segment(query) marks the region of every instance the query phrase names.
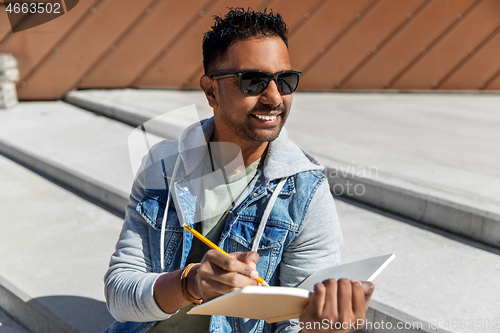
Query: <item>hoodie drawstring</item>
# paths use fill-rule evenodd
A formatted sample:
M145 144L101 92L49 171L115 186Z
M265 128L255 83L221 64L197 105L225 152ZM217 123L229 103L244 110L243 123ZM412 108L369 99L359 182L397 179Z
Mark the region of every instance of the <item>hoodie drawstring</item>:
M258 247L263 234L264 229L267 223L268 218L276 200L287 178L285 177L286 178L282 178L276 187L266 207L260 222L258 230L254 239L254 240L251 251L257 252Z
M257 252L258 247L261 239L271 211L278 196L287 178L282 178L276 187L265 209L255 237L253 243L252 247L252 251ZM164 245L165 241L165 234L166 224L173 186L178 170L180 162L180 155L176 161L172 177L169 185L169 189L167 197L166 205L161 227L160 246L160 256L161 272L165 271L164 263L165 259Z
M169 187L166 204L165 210L164 214L161 228L160 245L160 256L161 272L165 271L164 263L165 259L164 245L165 241L165 234L166 224L171 197L171 193L173 188L174 181L176 177L180 163L180 155L179 155L176 161L175 167L174 168L173 173Z

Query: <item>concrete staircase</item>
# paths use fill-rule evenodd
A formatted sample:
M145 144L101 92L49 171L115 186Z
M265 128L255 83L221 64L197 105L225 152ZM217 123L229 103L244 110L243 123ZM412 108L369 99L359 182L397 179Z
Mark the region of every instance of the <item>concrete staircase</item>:
M387 147L384 138L388 136L404 145L404 140L387 131L394 127L411 127L415 122L411 118L405 126L393 109L381 105L395 99L401 105L447 104L436 96L410 95L297 94L287 128L291 138L321 159L327 167L333 189L346 188L348 179L364 186L365 193L336 201L346 242L342 261L347 262L393 252L398 257L377 279L368 319L376 332L498 332L500 328L500 287L497 282L500 271L499 250L494 246L498 240L496 218L499 210L494 193L500 180L491 164L472 165L458 164L452 153L425 142L432 154L415 154L419 147L405 145L413 159L394 152L398 145ZM32 332L99 332L113 320L105 309L102 278L121 227L121 218L133 178L128 148L128 140L134 126L167 111L195 103L202 119L210 113L202 95L196 92L141 90L118 90L114 91L82 91L69 93L65 102L23 102L14 109L0 113L0 155L0 184L4 190L0 196L2 231L0 235L0 307L19 323ZM465 179L443 178L442 163L430 161L441 154L445 154L451 170L454 165L460 166L450 174L457 176L463 168L474 180L486 184L481 188L468 188ZM361 177L354 167L378 166L377 177ZM436 114L427 109L428 116L459 123L464 120L452 113ZM497 119L485 111L470 117L482 119L493 128ZM171 124L173 132L191 123L193 119L187 117ZM422 121L418 127L423 133L435 131ZM498 154L499 144L487 146L490 155ZM472 136L489 137L487 126ZM443 210L433 213L432 202L440 203ZM461 99L450 104L468 107ZM483 151L474 151L472 155L483 156ZM460 233L464 224L472 228ZM400 112L417 112L420 108ZM361 138L353 134L366 132ZM350 127L341 121L353 122ZM355 107L358 100L365 102ZM464 110L459 116L468 116Z
M334 194L345 195L378 208L496 247L500 247L500 178L497 170L500 165L500 137L497 133L500 122L498 111L499 95L374 94L296 93L294 97L292 113L287 122L288 135L326 165ZM201 92L183 92L156 90L138 90L128 89L111 91L91 90L70 92L65 98L68 103L129 124L136 127L148 120L189 104L195 104L201 119L210 116L211 112ZM184 118L175 125L181 129L197 119Z
M29 333L29 331L28 331L18 323L10 317L2 310L0 308L0 331L3 333Z

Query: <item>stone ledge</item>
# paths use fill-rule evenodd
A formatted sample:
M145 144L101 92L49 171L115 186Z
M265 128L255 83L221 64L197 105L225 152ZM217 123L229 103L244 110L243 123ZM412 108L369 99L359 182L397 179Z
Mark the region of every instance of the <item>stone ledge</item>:
M394 252L398 257L376 281L377 289L372 305L373 320L389 320L394 323L400 322L419 321L427 324L423 330L427 332L433 332L428 324L433 315L442 321L447 318L458 318L469 315L463 318L479 318L479 314L484 314L485 318L497 318L481 309L483 304L492 304L500 296L497 284L492 281L497 275L489 273L500 269L499 257L444 238L427 231L407 225L395 220L337 201L338 208L346 245L343 257L344 263L372 256ZM86 137L81 145L70 136L66 137L70 148L80 147L77 155L61 154L54 142L59 142L60 137L53 137L54 133L64 134L64 121L76 122L80 127L90 119L86 126L107 128L118 137L129 131L108 119L93 119L93 115L73 109L69 106L59 113L56 109L61 106L58 102L42 106L52 118L51 122L60 124L50 129L52 137L44 137L43 130L40 135L28 138L19 133L17 137L10 137L10 145L13 149L22 147L24 155L34 156L37 161L41 157L52 162L46 166L62 165L70 170L76 170L72 177L77 178L83 175L94 179L96 185L103 184L99 191L111 188L117 189L118 197L122 196L121 200L126 200L125 187L121 179L126 182L128 178L113 178L103 169L104 174L93 173L86 169L92 166L84 163L93 155L101 156L99 161L114 173L121 173L110 161L119 159L120 152L112 150L106 155L97 150L85 150ZM27 104L23 106L42 107L39 103ZM36 113L25 114L26 119L32 119ZM480 287L475 283L480 275L482 283ZM108 138L108 133L100 132L104 139ZM26 128L35 128L28 124L23 122ZM38 137L43 137L43 142L37 143ZM47 152L42 149L47 146L52 149ZM462 308L472 308L464 314ZM111 248L108 254L102 256L108 258L112 252ZM26 223L24 219L18 218L19 223ZM61 202L66 202L70 199L65 197ZM462 330L453 330L453 332L467 332ZM29 137L37 133L29 132ZM458 299L457 290L461 291ZM12 178L5 174L7 180ZM1 138L5 143L6 137Z
M328 178L333 191L337 185L345 188L349 182L353 186L362 185L366 192L362 195L342 193L353 199L396 214L451 232L494 247L500 247L500 206L497 202L489 203L487 199L478 199L458 193L447 193L442 191L437 184L412 184L412 180L402 178L382 170L376 179L357 176L351 172L345 171L354 166L338 160L327 151L321 151L320 155L314 153L327 168L326 174L328 175L335 171L334 166L344 171ZM110 91L91 90L69 92L65 97L65 101L72 104L134 126L138 126L157 115L166 110L161 110L155 105L172 95L182 100L183 92L159 91L126 89L121 91ZM304 148L314 152L314 146L306 134L302 134L296 142ZM153 106L148 107L145 99L145 111L136 105L141 102L141 95L148 96L148 101L154 96L157 100ZM296 125L292 126L286 126L291 137L297 133ZM185 103L190 103L196 93L191 92L185 95ZM180 132L183 126L179 124L175 132ZM130 104L133 95L137 104ZM326 99L328 94L320 94ZM323 135L328 136L327 131Z

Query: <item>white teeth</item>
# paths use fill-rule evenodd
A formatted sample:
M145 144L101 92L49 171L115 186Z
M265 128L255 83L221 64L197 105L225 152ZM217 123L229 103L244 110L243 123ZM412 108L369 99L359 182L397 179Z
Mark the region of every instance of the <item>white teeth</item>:
M258 115L256 114L255 116L260 119L268 121L273 120L278 116L272 116Z

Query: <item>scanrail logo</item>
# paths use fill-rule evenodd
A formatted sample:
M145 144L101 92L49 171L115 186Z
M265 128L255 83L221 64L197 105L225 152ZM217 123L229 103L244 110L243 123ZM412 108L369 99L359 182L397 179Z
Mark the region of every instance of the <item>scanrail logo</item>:
M27 0L23 1L15 0L4 0L4 4L7 15L9 19L12 30L15 33L35 27L55 19L65 14L74 8L78 4L79 0Z

